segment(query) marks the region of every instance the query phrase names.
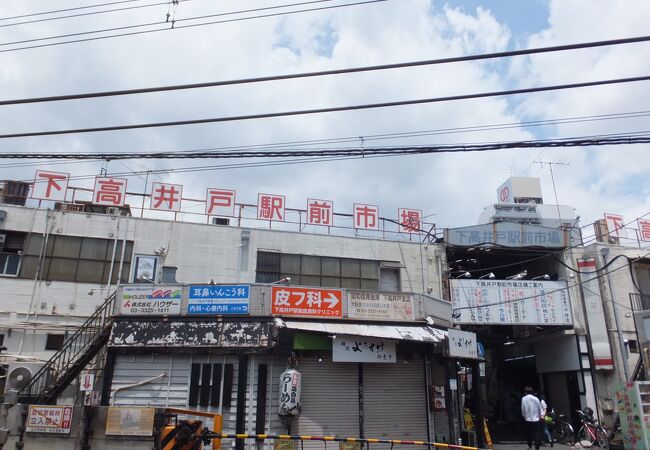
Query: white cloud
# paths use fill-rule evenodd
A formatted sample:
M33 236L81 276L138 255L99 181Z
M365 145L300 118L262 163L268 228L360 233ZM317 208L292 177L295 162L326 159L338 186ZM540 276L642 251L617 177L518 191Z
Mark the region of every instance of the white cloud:
M158 33L0 54L0 97L7 98L219 80L446 57L503 50L520 39L490 13L488 4L471 12L422 0L404 0ZM0 131L6 132L176 120L432 97L548 84L648 74L649 60L643 57L647 44L634 45L514 59L512 66L494 62L465 63L218 88L49 104L0 108ZM641 110L650 85L641 83L509 98L497 98L362 111L181 127L6 141L0 143L0 151L145 151L251 145L287 141L366 136L364 146L496 141L534 138L532 132L518 129L427 136L415 139L371 140L372 135ZM350 213L353 201L378 204L383 215L394 217L399 206L414 207L433 214L441 227L473 224L482 208L495 200L495 187L515 170L520 174L538 154L534 151L512 150L499 152L398 157L168 175L159 178L185 185L185 195L200 199L208 186L236 188L241 202L255 203L258 192L285 193L290 207L303 208L308 196L334 200L336 211ZM559 201L575 206L586 224L606 209L631 217L650 206L648 188L628 189L628 177L647 178L650 168L647 147L623 147L545 151L544 160L572 159L570 168L556 168ZM554 1L549 4L549 28L531 36L527 45L534 47L645 34L650 12L648 1ZM160 20L167 9L152 8L65 21L53 21L22 27L0 29L0 42ZM552 134L559 136L644 129L643 119L554 126ZM229 1L217 6L195 1L180 4L176 15L180 18L241 9L241 2ZM68 6L69 2L22 2L6 1L5 15ZM194 164L229 164L240 161L167 161L124 162L131 167L182 167ZM541 174L547 202L553 201L548 169L540 171L534 166L528 173ZM4 177L32 177L33 168L5 171ZM85 164L68 168L74 175L93 173ZM124 166L111 161L109 170L124 171ZM247 2L247 7L268 6L268 2ZM143 181L134 177L131 186L141 186Z

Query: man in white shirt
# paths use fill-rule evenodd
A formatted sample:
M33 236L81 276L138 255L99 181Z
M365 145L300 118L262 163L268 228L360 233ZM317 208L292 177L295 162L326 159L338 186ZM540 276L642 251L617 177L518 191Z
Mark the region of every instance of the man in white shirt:
M529 450L532 450L533 440L535 445L535 450L539 450L541 445L541 432L540 428L542 415L542 407L538 398L533 395L534 389L527 385L524 390L526 395L522 398L521 405L522 416L525 422L527 441Z

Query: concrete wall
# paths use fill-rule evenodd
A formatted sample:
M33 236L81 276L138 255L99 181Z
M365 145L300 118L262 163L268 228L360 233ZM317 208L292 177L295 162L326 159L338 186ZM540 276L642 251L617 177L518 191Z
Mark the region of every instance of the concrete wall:
M401 291L419 293L443 299L441 273L446 267L444 246L437 244L324 235L271 230L251 229L204 224L59 211L3 205L8 215L2 227L6 230L40 233L47 231L57 234L134 241L134 255L153 255L163 249L160 266L178 266L177 281L184 283L207 283L213 280L217 283L254 283L257 252L262 251L400 262L404 267L400 269ZM38 281L0 276L0 290L5 294L0 306L0 334L4 334L9 353L22 349L24 355L47 359L53 352L44 350L44 334L50 332L63 333L84 321L114 288L103 285L52 281ZM438 314L445 314L445 306L433 301L426 301L425 309ZM25 319L31 308L29 322ZM26 338L21 336L24 328Z
M613 371L594 371L594 378L599 406L606 422L611 419L610 410L614 405L614 387L615 383L625 378L622 362L625 358L630 377L633 373L640 355L626 350L626 358L622 357L619 343L618 332L614 318L614 311L616 311L624 340L637 340L637 334L629 294L638 292L633 283L628 265L628 258L635 260L645 256L648 252L642 249L599 243L595 243L584 248L574 249L574 258L595 258L598 271L605 265L602 253L602 249L608 249L607 261L612 262L605 271L598 272L603 275L599 278L599 293L602 299L609 338L610 347L615 366ZM584 319L580 326L584 328Z

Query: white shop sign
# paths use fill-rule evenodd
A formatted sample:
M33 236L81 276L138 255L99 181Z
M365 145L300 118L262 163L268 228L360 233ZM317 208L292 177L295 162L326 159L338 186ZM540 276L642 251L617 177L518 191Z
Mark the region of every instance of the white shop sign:
M451 279L450 286L452 305L452 319L454 323L465 324L509 324L532 325L573 325L572 313L566 283L559 281L505 280Z
M478 357L476 333L463 331L450 328L448 332L449 356L455 358L460 358L477 359Z
M379 363L395 363L397 358L396 349L396 341L362 336L344 336L338 336L333 341L332 345L334 362L356 362Z
M348 291L348 317L359 319L403 321L414 321L414 296L409 294L393 293L362 292Z
M118 298L120 299L120 315L180 315L182 295L182 286L148 286L137 285L133 286L124 286Z

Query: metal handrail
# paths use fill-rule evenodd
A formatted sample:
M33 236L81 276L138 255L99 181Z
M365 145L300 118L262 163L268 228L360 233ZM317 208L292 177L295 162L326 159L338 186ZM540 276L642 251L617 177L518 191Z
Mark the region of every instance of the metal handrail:
M23 398L27 397L32 398L36 397L41 398L45 396L47 389L56 385L96 342L101 335L112 323L113 311L117 293L113 292L102 304L98 306L95 312L66 340L61 348L37 371L28 384L19 391L18 397Z

